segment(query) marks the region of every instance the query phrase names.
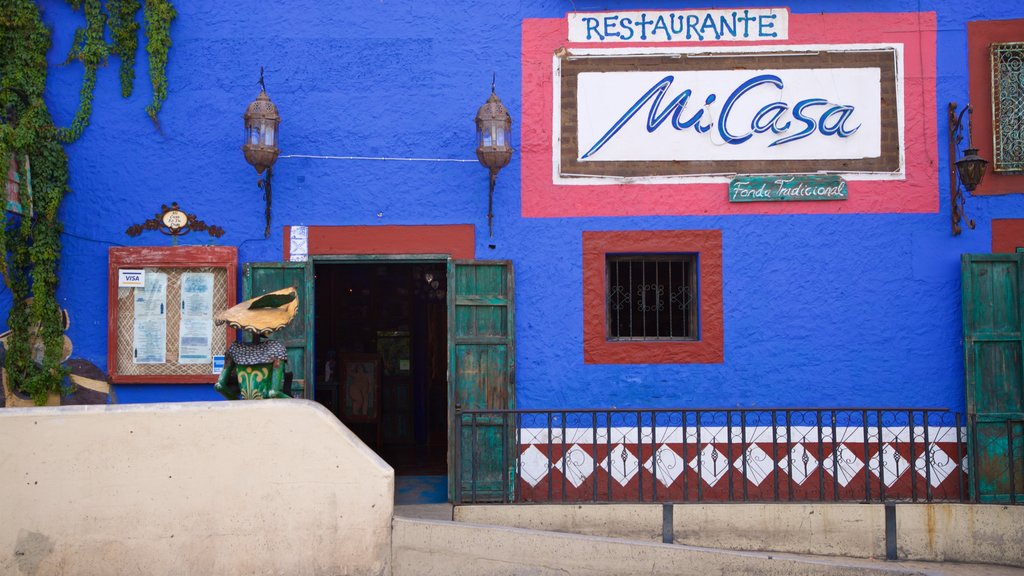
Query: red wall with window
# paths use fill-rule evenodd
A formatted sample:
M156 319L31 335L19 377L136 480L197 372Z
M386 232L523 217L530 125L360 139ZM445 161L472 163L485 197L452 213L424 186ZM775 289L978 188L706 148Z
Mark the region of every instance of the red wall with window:
M664 231L631 231L583 232L583 277L584 357L587 364L645 364L722 363L724 359L724 343L722 285L722 251L721 230L668 230ZM606 329L606 260L609 253L698 253L699 318L700 338L694 341L608 341Z
M992 79L989 47L991 43L1004 42L1024 42L1024 18L1014 20L996 20L968 22L968 45L969 91L970 102L974 108L972 119L973 125L972 141L981 157L991 160L993 156ZM982 181L973 192L974 195L991 195L1024 192L1024 174L999 174L994 172L990 163Z

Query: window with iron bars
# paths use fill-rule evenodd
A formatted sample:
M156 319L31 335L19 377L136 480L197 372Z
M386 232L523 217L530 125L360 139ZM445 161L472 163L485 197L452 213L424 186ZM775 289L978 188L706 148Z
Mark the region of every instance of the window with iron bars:
M697 254L620 254L606 256L607 287L606 291L607 335L609 340L682 341L698 339L697 272Z
M990 46L992 79L994 172L1024 172L1024 41L1010 43L994 43Z

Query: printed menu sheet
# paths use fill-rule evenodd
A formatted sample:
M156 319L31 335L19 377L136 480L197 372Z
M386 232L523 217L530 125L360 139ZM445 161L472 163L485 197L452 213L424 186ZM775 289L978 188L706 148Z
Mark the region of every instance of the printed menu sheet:
M213 323L213 299L214 273L196 273L188 272L181 275L181 313L179 329L179 364L210 364L212 360L211 348Z
M144 287L134 289L134 324L133 329L134 345L133 356L135 364L160 364L166 362L166 308L167 274L159 272L147 272Z

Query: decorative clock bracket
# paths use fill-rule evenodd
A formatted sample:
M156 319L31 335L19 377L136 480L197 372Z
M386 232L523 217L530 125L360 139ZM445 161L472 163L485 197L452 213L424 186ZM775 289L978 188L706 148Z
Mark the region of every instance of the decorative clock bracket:
M172 244L176 246L178 237L185 235L192 231L200 232L205 231L214 238L219 238L224 234L224 230L219 226L209 225L197 218L195 214L186 213L180 209L177 203L173 202L170 206L162 205L161 211L141 224L135 224L126 229L126 234L133 237L139 236L143 231L157 231L172 237Z

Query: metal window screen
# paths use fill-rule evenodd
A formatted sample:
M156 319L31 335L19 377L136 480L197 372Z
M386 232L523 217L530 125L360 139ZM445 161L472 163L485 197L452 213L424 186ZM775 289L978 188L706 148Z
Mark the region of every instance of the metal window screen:
M181 313L180 304L180 281L182 274L189 272L212 272L214 276L213 304L215 313L225 309L227 305L226 270L222 267L199 268L145 267L146 273L162 272L167 274L166 353L166 362L159 364L136 364L133 358L134 340L134 308L133 304L134 288L118 288L117 343L117 369L120 374L135 376L155 376L212 375L210 364L179 364L179 334ZM211 355L224 355L226 347L226 330L216 325L212 331Z
M608 338L614 340L695 340L697 336L697 260L695 254L654 254L608 255L606 262L607 282L606 301Z
M1024 172L1024 42L1015 43L995 43L990 46L992 78L994 168L995 172Z

